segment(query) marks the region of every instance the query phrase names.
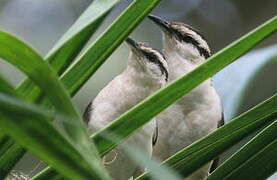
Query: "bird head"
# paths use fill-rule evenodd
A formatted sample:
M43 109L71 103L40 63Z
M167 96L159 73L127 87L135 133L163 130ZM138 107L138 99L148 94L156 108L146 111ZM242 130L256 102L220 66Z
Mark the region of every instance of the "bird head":
M149 18L162 29L164 37L164 49L166 53L170 52L171 51L178 53L178 55L185 59L190 61L193 63L197 63L201 62L206 59L211 55L211 52L208 44L204 37L197 30L190 26L186 24L179 22L170 22L153 15L149 15Z
M144 74L149 78L156 80L163 81L164 83L167 81L168 77L168 68L167 63L165 59L165 56L159 51L153 48L146 43L138 42L136 42L130 38L127 38L126 41L128 45L129 45L131 49L129 64L130 66L134 67L135 70L140 72Z

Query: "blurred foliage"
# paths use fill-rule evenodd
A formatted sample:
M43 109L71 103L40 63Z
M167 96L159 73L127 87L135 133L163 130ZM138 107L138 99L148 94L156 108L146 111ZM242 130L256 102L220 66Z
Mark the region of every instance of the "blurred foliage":
M257 70L257 72L252 76L244 90L243 94L241 96L241 100L240 105L237 110L236 115L240 114L248 109L252 107L259 102L269 97L273 94L277 93L277 86L276 82L277 72L277 56L273 56L268 60L266 64L265 64Z

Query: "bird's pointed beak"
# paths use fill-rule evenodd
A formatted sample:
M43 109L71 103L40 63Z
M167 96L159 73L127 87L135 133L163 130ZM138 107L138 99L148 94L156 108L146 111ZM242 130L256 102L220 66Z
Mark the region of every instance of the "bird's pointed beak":
M140 48L138 43L132 39L128 37L126 40L125 40L130 47L133 52L140 54Z
M170 33L171 35L172 31L172 30L168 21L165 20L160 18L160 17L155 16L150 14L149 16L148 14L148 18L151 20L160 27L161 27L161 29L166 33Z

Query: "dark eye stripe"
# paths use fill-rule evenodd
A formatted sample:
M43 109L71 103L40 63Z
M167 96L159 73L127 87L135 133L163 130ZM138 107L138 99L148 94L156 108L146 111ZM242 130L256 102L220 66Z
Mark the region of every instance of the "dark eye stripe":
M159 61L159 57L156 57L158 56L154 53L148 52L143 51L144 56L151 62L155 63L160 69L163 75L164 74L166 78L166 82L168 79L168 73L167 69L166 69L161 61ZM165 58L164 55L161 53L161 54L165 60Z
M210 53L205 48L201 47L199 42L190 36L186 34L183 34L176 30L174 32L179 41L181 41L191 44L195 47L196 47L200 54L201 55L205 57L206 59L210 57Z
M207 41L203 34L201 33L200 32L200 31L191 26L187 24L184 24L184 26L197 34L204 40Z

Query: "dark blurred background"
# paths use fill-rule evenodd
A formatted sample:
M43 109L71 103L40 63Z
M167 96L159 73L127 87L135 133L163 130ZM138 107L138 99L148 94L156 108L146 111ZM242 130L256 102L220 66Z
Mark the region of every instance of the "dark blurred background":
M169 20L181 21L191 25L202 32L206 37L213 51L216 52L277 14L277 0L224 0L163 0L153 13ZM229 120L236 115L248 109L277 92L277 35L275 34L260 44L256 48L240 59L217 74L214 78L214 82L223 102L226 119ZM44 56L73 23L92 1L86 0L45 0L41 1L33 0L0 0L0 28L13 34L23 39L36 49ZM73 99L82 112L90 100L94 98L97 94L111 79L125 68L127 57L129 50L124 42L113 54L108 60L96 73ZM139 41L145 41L150 43L157 48L161 48L161 34L158 28L146 18L131 35L135 39ZM8 64L0 60L0 73L9 79L15 85L19 83L25 76ZM92 38L92 41L103 32L131 1L125 0L118 4L113 10L105 21L103 25ZM25 174L32 175L32 170L38 166L38 162L32 155L28 154L18 165L16 169ZM231 154L237 147L225 154ZM271 179L277 179L274 175Z

